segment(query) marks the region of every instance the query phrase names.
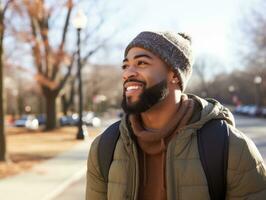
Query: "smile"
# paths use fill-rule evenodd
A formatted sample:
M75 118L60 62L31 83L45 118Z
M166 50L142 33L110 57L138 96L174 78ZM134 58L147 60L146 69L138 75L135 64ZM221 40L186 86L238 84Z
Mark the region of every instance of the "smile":
M143 89L143 85L142 83L134 82L130 82L126 83L124 87L125 89L126 95L130 95L136 93L134 92L138 92L142 90Z
M140 86L128 86L126 89L126 91L130 91L137 90L143 88Z

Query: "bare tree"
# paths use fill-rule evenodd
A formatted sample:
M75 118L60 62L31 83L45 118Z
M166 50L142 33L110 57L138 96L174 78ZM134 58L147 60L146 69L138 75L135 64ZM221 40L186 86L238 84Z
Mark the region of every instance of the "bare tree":
M67 33L70 22L70 16L73 8L73 4L72 0L68 0L66 5L67 9L67 12L65 17L63 29L61 37L61 41L58 48L54 51L53 51L49 40L48 35L50 29L49 24L50 13L46 11L44 1L39 1L27 2L26 6L30 21L33 39L32 51L34 56L34 61L38 71L37 79L41 84L42 91L44 96L46 100L46 118L47 120L46 125L46 129L52 129L56 127L56 99L60 91L63 87L67 79L71 73L72 68L74 59L74 55L72 55L70 59L70 63L68 67L68 72L60 80L56 80L58 73L64 57L67 56L65 51L64 51Z
M194 70L198 77L200 81L201 85L201 90L205 92L207 97L208 95L208 86L206 74L207 69L206 60L202 59L198 60L194 65Z
M238 51L240 52L239 57L241 61L245 67L245 73L248 73L250 76L250 80L249 82L252 87L254 92L254 82L253 84L254 77L259 75L262 79L261 88L261 94L263 94L266 89L266 11L265 13L266 7L266 1L260 0L249 9L248 12L244 13L241 18L239 23L240 41L243 45L239 45ZM262 104L266 105L266 96L261 95Z
M46 5L48 1L42 0L24 0L22 1L16 1L16 5L14 7L16 12L25 17L28 17L28 22L29 30L23 27L19 30L13 29L13 32L18 33L20 38L26 43L30 44L35 67L37 72L36 79L40 85L42 92L46 101L46 116L47 120L46 125L46 129L52 129L56 127L56 100L65 85L66 85L67 81L73 72L75 58L76 54L75 45L73 45L73 40L68 40L71 31L70 20L74 7L73 0L65 0L62 5L62 1L58 2L54 2L51 6ZM112 34L111 34L98 42L90 43L91 48L86 48L86 50L82 56L82 63L86 63L90 56L94 54L97 50L101 48L108 38L110 38ZM104 19L100 16L96 24L86 30L83 39L82 44L86 44L103 25ZM50 36L54 33L54 26L58 23L59 15L60 17L61 27L57 27L60 31L61 35L59 44L55 46L54 38ZM63 74L61 69L66 69ZM55 13L59 13L57 17Z
M2 5L3 1L0 1L0 161L6 161L7 157L6 148L5 128L5 124L4 120L5 116L4 111L4 107L3 84L3 70L4 66L3 59L3 45L5 26L4 20L5 18L5 14L7 10L9 5L12 1L13 0L10 0L6 2L6 3L3 8Z
M71 106L72 108L74 104L75 88L75 79L76 81L75 77L71 77L69 83L65 88L65 92L63 93L61 97L62 105L62 110L64 115L67 115L70 108Z
M209 93L210 82L211 82L213 78L218 72L219 67L221 67L221 63L213 57L209 56L211 55L202 55L197 58L194 65L193 66L193 76L199 80L199 84L197 84L196 88L193 88L200 92L200 96L201 95L206 97L209 96L210 91ZM190 80L192 81L196 81L195 78L194 80Z
M119 68L115 66L111 65L99 65L87 64L84 68L83 76L84 94L84 109L89 110L98 111L96 104L99 103L96 99L101 96L107 98L104 101L105 105L119 106L121 102L116 100L120 97L122 97L122 91L121 87L122 83L121 76L121 72ZM75 79L71 78L71 84L64 88L67 92L63 96L62 102L63 100L64 113L67 114L67 111L71 108L72 111L75 110L74 103L74 98L77 93L75 90Z
M247 67L255 66L262 67L265 71L266 65L266 15L265 11L266 7L266 2L262 0L261 0L251 8L249 13L244 14L243 17L240 22L240 30L242 33L243 38L240 40L244 39L246 46L246 48L242 49L242 56L246 62L245 63Z

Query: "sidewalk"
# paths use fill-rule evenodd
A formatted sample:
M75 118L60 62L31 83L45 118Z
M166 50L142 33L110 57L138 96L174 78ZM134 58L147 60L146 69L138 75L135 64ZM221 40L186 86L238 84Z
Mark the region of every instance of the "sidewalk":
M88 138L74 147L74 148L63 153L54 158L35 166L31 171L23 173L19 175L4 179L0 180L0 200L19 200L23 199L28 200L50 200L60 193L60 192L74 181L80 178L85 175L86 171L86 163L89 149L93 138Z

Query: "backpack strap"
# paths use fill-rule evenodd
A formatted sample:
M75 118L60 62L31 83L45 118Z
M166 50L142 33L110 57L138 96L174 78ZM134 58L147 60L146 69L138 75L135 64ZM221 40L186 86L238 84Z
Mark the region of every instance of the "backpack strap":
M113 158L113 156L116 144L120 134L119 127L121 121L119 120L110 126L102 133L98 146L98 159L100 170L105 182L108 183L108 177L109 171Z
M202 128L198 130L197 139L198 143L198 147L201 163L205 173L207 179L209 192L211 200L224 200L226 193L226 182L228 159L229 130L225 120L211 120L205 124Z

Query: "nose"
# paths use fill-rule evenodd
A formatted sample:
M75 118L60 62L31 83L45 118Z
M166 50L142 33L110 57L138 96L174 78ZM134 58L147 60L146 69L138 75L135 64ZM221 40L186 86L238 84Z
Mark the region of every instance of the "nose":
M136 67L132 66L128 66L127 68L123 70L122 76L124 81L130 78L136 77L138 74Z

